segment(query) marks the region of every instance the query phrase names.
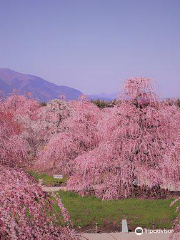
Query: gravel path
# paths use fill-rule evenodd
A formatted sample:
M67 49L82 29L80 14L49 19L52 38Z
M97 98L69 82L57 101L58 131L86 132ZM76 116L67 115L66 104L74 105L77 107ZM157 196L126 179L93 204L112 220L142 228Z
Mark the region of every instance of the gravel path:
M67 191L67 187L53 187L43 186L44 185L41 186L43 191L46 192L55 192L60 190L65 191Z

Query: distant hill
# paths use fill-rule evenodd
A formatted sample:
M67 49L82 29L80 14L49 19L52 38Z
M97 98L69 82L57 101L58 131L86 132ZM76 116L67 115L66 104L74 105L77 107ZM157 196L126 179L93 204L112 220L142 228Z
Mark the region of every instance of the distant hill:
M46 102L52 99L56 99L57 98L61 95L65 96L66 100L74 100L78 99L81 94L83 93L78 90L67 86L59 86L53 83L47 81L39 77L26 74L19 73L7 68L0 68L0 91L2 91L5 96L5 97L9 95L13 92L14 89L18 90L19 95L20 94L25 94L29 92L31 93L34 98L41 102L45 101Z
M119 93L117 92L113 93L109 93L111 94L104 93L89 95L88 94L88 99L97 100L97 99L106 101L110 101L116 99L119 95Z

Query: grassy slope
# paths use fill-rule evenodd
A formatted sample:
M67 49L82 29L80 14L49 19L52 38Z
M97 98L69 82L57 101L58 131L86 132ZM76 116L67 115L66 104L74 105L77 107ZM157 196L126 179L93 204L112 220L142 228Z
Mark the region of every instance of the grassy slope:
M60 191L59 194L65 206L69 212L74 225L74 227L78 227L85 228L94 227L97 222L99 226L106 227L112 225L113 220L115 223L115 225L120 226L121 220L125 217L128 221L131 230L138 226L149 228L152 228L152 223L155 222L155 228L164 228L168 229L172 227L173 219L178 215L175 212L176 205L170 208L169 206L173 199L163 200L148 200L134 199L130 199L111 201L102 201L94 197L82 197L74 193L70 192L64 192Z
M54 176L51 176L45 173L37 173L33 171L29 171L28 173L37 180L39 179L43 179L43 185L52 186L54 185L54 181L61 183L67 182L65 181L67 180L66 177L62 179L56 179L56 180L52 177Z

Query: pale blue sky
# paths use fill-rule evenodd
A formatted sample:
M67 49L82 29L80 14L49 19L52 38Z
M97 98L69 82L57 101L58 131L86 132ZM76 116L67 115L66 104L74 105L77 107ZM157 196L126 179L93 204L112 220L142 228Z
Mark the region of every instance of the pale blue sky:
M156 80L160 88L160 92L162 97L180 96L180 0L0 0L0 67L6 67L21 72L39 76L47 80L60 85L67 85L78 89L85 93L114 92L121 90L122 83L128 78L134 76L145 76Z

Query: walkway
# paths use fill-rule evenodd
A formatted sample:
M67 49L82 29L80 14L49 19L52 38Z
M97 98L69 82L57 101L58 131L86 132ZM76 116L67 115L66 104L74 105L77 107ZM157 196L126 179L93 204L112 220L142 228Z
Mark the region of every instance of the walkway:
M41 186L43 191L46 192L54 192L62 190L63 191L67 191L67 187L50 187L42 185Z
M169 238L170 234L159 233L155 234L143 234L139 236L134 233L113 233L109 234L107 233L95 234L91 233L90 233L83 234L82 239L83 240L117 240L169 240Z

